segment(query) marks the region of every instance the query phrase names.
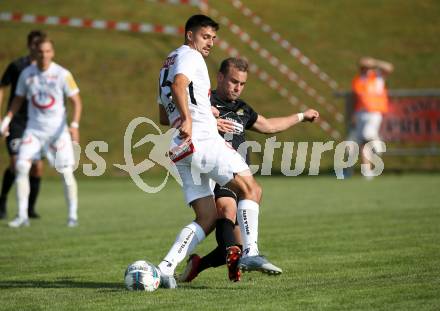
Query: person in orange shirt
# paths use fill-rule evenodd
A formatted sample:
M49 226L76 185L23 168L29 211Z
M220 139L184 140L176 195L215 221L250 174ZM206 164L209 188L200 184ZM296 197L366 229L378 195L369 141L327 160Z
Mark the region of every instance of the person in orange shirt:
M360 145L361 159L361 163L369 165L371 171L371 164L368 159L372 157L368 153L371 149L364 148L365 144L370 141L379 140L379 132L383 116L388 110L388 94L385 81L386 76L391 73L394 69L392 64L387 62L368 57L364 57L359 60L360 73L352 80L352 89L354 96L354 133L355 139ZM366 178L370 177L367 171Z

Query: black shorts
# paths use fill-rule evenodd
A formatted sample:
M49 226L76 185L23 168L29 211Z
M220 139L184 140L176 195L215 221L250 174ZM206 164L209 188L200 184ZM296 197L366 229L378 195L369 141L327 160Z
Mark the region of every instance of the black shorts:
M226 187L223 187L218 184L217 183L214 189L215 200L216 200L223 197L229 197L235 199L237 202L237 195L233 191Z
M215 200L220 199L218 198L229 197L235 199L236 203L237 205L238 203L238 198L235 192L234 192L230 189L226 187L223 187L218 184L217 183L214 189ZM238 221L236 217L235 224L236 225L238 225Z
M18 155L19 148L21 144L21 142L26 126L17 122L12 122L10 123L9 132L9 136L7 136L6 140L6 144L7 150L9 155L12 156Z

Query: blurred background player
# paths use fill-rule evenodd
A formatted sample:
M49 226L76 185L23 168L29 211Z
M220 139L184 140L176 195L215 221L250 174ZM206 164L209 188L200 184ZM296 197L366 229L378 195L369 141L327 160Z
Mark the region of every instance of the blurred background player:
M9 223L10 227L28 226L29 173L32 161L40 159L42 153L46 154L51 163L63 177L66 200L68 205L68 226L73 227L77 225L77 185L73 173L74 158L72 140L79 142L79 124L82 106L78 88L70 72L52 61L55 55L53 43L45 36L37 41L37 53L36 64L29 65L21 74L17 84L15 96L8 112L1 124L0 133L4 135L7 133L10 121L19 110L27 98L28 102L28 121L19 150L16 165L16 182L18 205L18 217ZM73 103L72 120L69 130L66 123L66 108L64 102L64 95Z
M250 234L245 238L246 263L250 269L270 269L274 266L258 253L258 216L261 188L254 179L248 166L240 155L226 144L225 140L218 133L216 120L212 114L210 97L210 81L207 67L204 59L210 54L219 25L206 15L193 15L185 24L185 43L180 47L168 55L160 72L160 98L159 115L161 123L178 129L179 135L173 138L170 157L176 165L182 180L186 203L192 207L196 215L196 219L181 230L168 253L158 266L161 272L161 286L168 288L178 287L173 275L177 266L214 228L217 217L217 213L210 181L214 180L223 186L227 184L235 190L239 198L238 206L246 218L246 229ZM244 225L243 218L239 225ZM234 255L233 260L239 260Z
M367 142L379 140L379 132L384 113L388 112L389 99L385 80L388 75L393 72L394 68L392 64L387 62L369 57L362 57L359 62L360 73L352 80L352 89L354 97L354 115L353 119L354 125L351 131L351 136L360 144L361 162L369 167L363 175L368 179L372 178L371 170L372 170L370 161L367 159L371 159L371 150L364 147Z
M6 139L6 145L8 153L10 157L10 165L4 171L0 196L0 219L6 218L7 214L7 196L15 180L15 165L19 148L24 131L26 127L27 117L27 101L14 116L9 126L9 134ZM36 42L47 35L39 30L33 30L27 36L27 47L30 53L26 56L20 57L9 64L0 81L0 123L2 110L1 108L5 92L7 86L10 86L10 94L7 109L9 110L13 99L20 74L25 68L36 61ZM31 218L38 218L39 216L35 210L35 204L39 192L43 166L41 159L32 163L29 180L30 186L30 190L28 206L28 216Z
M302 113L293 114L283 117L267 118L255 112L252 107L239 98L247 82L248 64L245 60L238 58L229 58L222 61L217 77L217 89L212 92L211 99L214 114L217 118L218 129L221 135L232 144L236 151L246 139L244 130L249 129L257 132L267 134L277 133L285 130L302 121L314 121L320 116L316 110L310 109ZM178 279L183 282L189 282L193 279L202 271L210 267L217 267L226 264L231 265L227 260L227 250L234 248L242 249L241 237L248 234L236 225L237 207L237 194L226 186L221 186L217 184L214 191L218 216L216 223L216 239L218 244L217 248L201 259L197 254L191 254L184 272ZM234 281L240 281L240 265L229 267L229 280ZM262 270L262 272L273 274L279 274L283 271L277 267L271 270ZM249 164L249 159L247 155L246 160Z

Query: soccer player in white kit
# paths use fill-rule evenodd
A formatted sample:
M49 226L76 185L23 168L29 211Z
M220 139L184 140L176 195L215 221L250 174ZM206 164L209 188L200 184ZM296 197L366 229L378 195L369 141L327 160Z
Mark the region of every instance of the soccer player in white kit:
M79 138L79 124L82 105L78 88L70 72L52 61L55 55L52 41L48 38L42 38L38 43L37 63L29 66L20 74L15 95L9 111L1 124L0 131L1 135L7 135L9 122L24 102L25 96L28 100L28 120L22 143L20 147L16 164L16 184L18 204L18 217L9 223L10 227L29 226L28 213L29 180L28 176L32 161L40 159L42 153L46 155L48 159L58 172L62 174L68 210L68 227L75 227L78 223L77 207L78 209L77 186L73 173L74 157L72 140L78 142ZM64 102L64 95L73 103L72 120L69 129L66 122L66 108Z
M192 207L196 215L196 219L182 229L168 253L158 266L161 272L161 286L167 288L177 288L176 282L173 276L176 267L214 228L217 217L211 180L234 189L239 196L238 211L238 220L243 232L244 252L240 262L250 270L278 269L259 254L257 242L258 238L258 221L259 205L262 191L250 172L249 168L243 159L218 133L216 120L211 112L210 93L210 81L206 64L204 60L209 54L214 42L219 25L206 15L194 15L187 20L185 27L185 44L168 55L160 72L159 88L160 103L159 110L161 123L178 129L178 134L173 138L170 153L170 157L176 165L182 180L186 202Z

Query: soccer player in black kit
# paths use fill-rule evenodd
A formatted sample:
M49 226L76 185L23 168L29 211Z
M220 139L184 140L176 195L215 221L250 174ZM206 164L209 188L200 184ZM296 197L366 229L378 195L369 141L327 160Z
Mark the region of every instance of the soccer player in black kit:
M233 148L237 150L245 140L245 130L250 129L260 133L270 134L283 131L302 121L314 122L320 115L316 110L309 109L303 113L299 113L277 118L266 118L256 112L245 102L239 98L247 80L248 65L245 60L237 58L227 58L221 64L217 78L217 89L211 95L212 110L217 119L218 128L221 135L232 144ZM218 214L218 219L216 225L216 239L219 246L202 258L196 254L190 255L185 270L179 278L180 282L190 282L201 272L208 268L228 264L229 279L236 282L240 280L241 275L240 268L246 271L249 264L241 264L231 267L226 259L231 251L240 256L241 252L241 236L246 232L241 232L236 222L237 204L237 196L232 190L216 185L214 192ZM272 269L262 270L260 271L275 275L282 273L282 270L273 265Z
M3 176L0 198L0 219L4 219L7 215L6 206L8 193L14 182L15 178L15 164L22 136L26 127L27 119L27 103L24 103L19 111L14 115L9 127L9 134L6 139L7 150L10 157L10 165L6 169ZM29 51L29 55L17 59L9 64L0 81L0 112L6 87L10 85L10 93L7 110L8 109L14 97L19 76L23 70L35 61L37 47L36 42L47 35L41 30L34 30L29 33L27 37L27 46ZM42 172L42 161L36 161L33 165L30 174L30 189L28 214L30 218L38 218L39 216L35 210L35 203L39 192Z

